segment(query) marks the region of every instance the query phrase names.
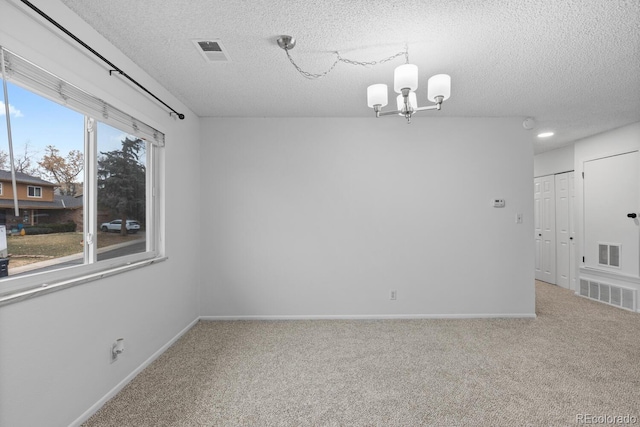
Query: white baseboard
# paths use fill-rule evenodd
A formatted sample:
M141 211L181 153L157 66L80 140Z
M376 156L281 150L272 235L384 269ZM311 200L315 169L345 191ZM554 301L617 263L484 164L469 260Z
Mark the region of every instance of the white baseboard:
M168 342L160 348L112 389L104 396L100 399L71 424L70 427L78 427L87 420L103 406L108 401L120 391L142 371L154 361L181 337L197 323L200 319L196 318Z
M530 313L518 314L512 313L505 314L410 314L406 315L402 314L382 315L251 315L229 316L200 316L200 320L207 321L222 321L245 320L382 320L405 319L471 319L482 318L486 319L505 318L536 318L536 313Z

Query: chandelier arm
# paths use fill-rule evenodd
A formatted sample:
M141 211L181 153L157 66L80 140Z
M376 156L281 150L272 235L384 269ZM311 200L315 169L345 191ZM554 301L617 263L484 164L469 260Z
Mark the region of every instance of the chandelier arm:
M402 110L396 110L392 111L379 111L377 115L378 116L385 116L399 114L403 113Z
M416 108L413 109L414 112L418 111L435 110L440 110L441 108L441 104L435 104L433 105Z
M413 109L415 110L413 111L433 110L441 110L441 106L444 101L444 97L442 96L436 96L435 99L435 104L428 106Z

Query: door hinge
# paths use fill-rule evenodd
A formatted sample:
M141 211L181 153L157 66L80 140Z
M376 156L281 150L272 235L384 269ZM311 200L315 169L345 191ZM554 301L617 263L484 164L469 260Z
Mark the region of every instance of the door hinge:
M583 171L582 173L582 177L584 180L584 176L585 176Z

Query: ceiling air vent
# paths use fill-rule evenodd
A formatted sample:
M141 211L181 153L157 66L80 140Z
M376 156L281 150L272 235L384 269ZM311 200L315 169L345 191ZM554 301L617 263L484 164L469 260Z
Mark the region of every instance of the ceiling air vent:
M192 41L196 47L198 51L203 57L207 62L221 63L222 62L231 62L226 50L219 39L193 39Z

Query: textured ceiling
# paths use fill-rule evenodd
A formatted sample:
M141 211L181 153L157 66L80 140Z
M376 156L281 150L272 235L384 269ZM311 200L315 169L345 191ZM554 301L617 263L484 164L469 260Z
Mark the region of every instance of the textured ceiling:
M440 112L424 112L419 115L536 118L537 130L555 130L556 136L537 144L536 152L546 151L585 137L640 120L640 0L410 0L396 1L350 0L301 1L183 0L61 0L200 116L227 117L373 117L373 111L366 106L366 87L372 83L387 83L392 91L393 69L404 62L403 56L382 65L367 67L338 63L330 74L319 80L309 80L298 74L276 42L278 35L289 34L297 38L297 46L289 53L306 72L319 73L328 70L335 60L335 50L345 58L366 62L391 56L408 46L410 62L420 67L419 105L426 104L426 80L435 73L451 74L453 93ZM191 39L220 39L232 61L227 63L206 63ZM402 118L383 118L397 121L403 127Z

